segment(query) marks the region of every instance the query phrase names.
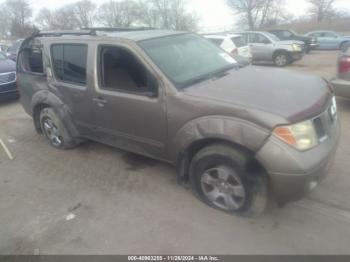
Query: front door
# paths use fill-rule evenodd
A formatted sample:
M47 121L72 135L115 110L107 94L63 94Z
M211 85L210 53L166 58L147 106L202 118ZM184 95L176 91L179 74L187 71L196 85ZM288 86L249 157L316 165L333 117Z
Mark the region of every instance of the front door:
M113 45L100 45L95 48L97 60L97 79L95 89L95 95L93 99L94 105L93 104L97 128L100 134L100 141L131 151L159 158L162 158L167 134L166 109L164 105L164 91L159 83L156 79L154 72L148 68L134 52L126 47Z
M253 60L256 61L268 61L272 59L272 55L273 45L269 39L265 36L261 34L257 33L249 33L249 46L251 47L251 51L253 56Z

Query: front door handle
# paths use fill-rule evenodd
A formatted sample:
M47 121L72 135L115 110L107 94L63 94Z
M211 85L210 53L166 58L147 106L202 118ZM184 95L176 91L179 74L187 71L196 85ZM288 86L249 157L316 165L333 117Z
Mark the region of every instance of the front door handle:
M107 102L108 101L103 98L99 97L100 98L93 98L93 102L95 103L100 107L104 107Z

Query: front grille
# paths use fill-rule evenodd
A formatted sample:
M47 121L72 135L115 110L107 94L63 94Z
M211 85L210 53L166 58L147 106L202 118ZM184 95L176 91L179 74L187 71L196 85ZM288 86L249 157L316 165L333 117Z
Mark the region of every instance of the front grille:
M16 81L16 73L14 72L10 72L6 73L0 73L0 85L2 85L10 83Z
M324 113L313 119L313 121L316 133L320 142L322 142L328 138L332 136L332 129L337 119L336 105L334 101L331 105Z

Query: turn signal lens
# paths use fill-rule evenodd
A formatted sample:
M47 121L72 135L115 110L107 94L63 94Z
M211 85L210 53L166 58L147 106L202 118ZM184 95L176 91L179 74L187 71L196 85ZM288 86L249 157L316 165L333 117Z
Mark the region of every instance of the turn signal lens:
M291 145L295 146L296 145L296 141L294 135L291 131L289 127L278 127L274 130L274 134L288 144Z
M273 133L277 137L286 143L296 148L301 151L305 151L314 147L318 144L317 134L315 130L314 125L312 121L305 121L300 123L288 126L281 126L276 128Z

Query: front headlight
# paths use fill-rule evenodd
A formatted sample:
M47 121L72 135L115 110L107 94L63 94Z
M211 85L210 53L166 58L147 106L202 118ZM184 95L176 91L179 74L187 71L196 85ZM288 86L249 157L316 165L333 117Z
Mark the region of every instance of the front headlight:
M302 49L301 45L297 44L293 44L292 47L293 50L296 51L302 51Z
M314 147L318 144L318 140L316 131L313 122L310 120L296 124L287 126L281 126L276 128L273 132L274 135L286 143L292 146L301 151L305 151L310 149Z

